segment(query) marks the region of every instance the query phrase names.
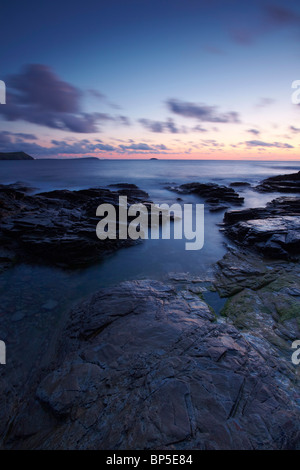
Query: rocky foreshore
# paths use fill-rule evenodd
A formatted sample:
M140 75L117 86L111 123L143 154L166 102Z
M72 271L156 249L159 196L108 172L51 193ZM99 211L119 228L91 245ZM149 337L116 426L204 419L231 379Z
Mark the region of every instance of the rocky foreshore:
M300 285L299 247L300 215L299 198L288 196L277 198L262 208L231 210L225 213L223 231L235 244L209 273L195 277L187 273L172 273L163 281L145 280L129 281L99 291L67 312L50 341L51 347L42 351L39 359L31 371L24 388L12 370L6 375L2 372L0 384L0 446L4 449L167 449L300 449L300 368L292 363L292 342L300 339ZM132 202L147 200L147 194L132 185L81 191L56 191L31 196L26 189L20 186L0 188L2 220L18 231L18 222L32 217L53 214L59 222L58 208L66 221L71 218L73 203L79 204L81 213L69 222L73 227L96 214L88 203L90 196L115 203L117 196L125 191ZM52 227L41 224L35 242ZM223 299L221 308L215 310L211 307ZM26 235L23 228L18 233L21 240ZM29 222L34 237L36 224Z
M125 282L112 289L103 289L73 309L63 330L54 356L45 369L39 372L35 378L34 394L22 398L9 427L3 430L5 448L26 449L165 449L293 449L299 446L300 433L297 379L294 368L287 358L258 331L251 331L251 324L234 324L228 312L226 322L220 320L197 292L206 291L206 280L187 278L185 287L182 275L179 283L170 280L164 283L149 280ZM283 327L278 335L288 345L288 340ZM265 313L265 317L276 323L277 319ZM222 283L220 276L215 283Z

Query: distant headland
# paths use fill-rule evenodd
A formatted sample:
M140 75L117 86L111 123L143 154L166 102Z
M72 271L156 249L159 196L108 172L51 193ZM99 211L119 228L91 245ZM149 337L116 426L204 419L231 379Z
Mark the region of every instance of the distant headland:
M34 158L24 152L20 151L21 152L0 152L0 160L34 160Z

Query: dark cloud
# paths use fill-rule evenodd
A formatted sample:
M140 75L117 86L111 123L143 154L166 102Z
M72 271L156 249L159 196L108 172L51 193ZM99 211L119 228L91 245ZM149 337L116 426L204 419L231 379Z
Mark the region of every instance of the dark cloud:
M172 119L168 119L167 121L157 121L143 118L138 120L138 121L143 127L152 132L157 133L165 133L163 132L177 133L182 132L182 128L181 131L176 125Z
M199 125L198 125L194 127L193 126L192 131L197 132L207 132L207 129L206 129Z
M118 154L122 155L126 154L151 153L161 154L167 152L168 148L163 144L148 145L147 143L136 143L130 139L128 143L126 144L115 146L108 143L104 143L98 140L92 142L88 139L84 139L76 141L70 139L68 140L57 140L53 139L51 142L51 146L44 146L40 145L35 142L29 142L28 140L16 139L17 134L13 134L4 131L0 133L0 151L6 152L17 151L24 151L36 158L43 157L52 157L72 155L85 156L93 155Z
M37 140L37 136L33 134L23 133L15 133L7 131L2 131L1 134L4 135L5 135L26 140Z
M253 31L244 28L242 29L235 29L230 32L231 38L237 43L243 45L248 45L252 44L254 39L254 35Z
M119 145L120 149L123 150L135 150L148 151L152 151L156 148L154 147L152 147L145 143L139 143L137 144L133 143L129 145Z
M178 115L190 118L194 118L200 121L205 122L230 123L234 122L235 123L240 122L238 113L231 111L227 113L219 113L216 106L210 106L203 104L197 104L190 102L185 102L180 100L174 99L168 99L167 104L169 110Z
M256 16L255 21L250 28L248 20L243 19L240 27L230 28L229 33L232 39L237 43L241 45L251 45L257 38L274 31L279 28L288 27L299 27L300 23L300 14L289 8L277 5L268 4L261 7L260 14Z
M293 146L287 143L274 142L270 143L271 142L265 142L257 140L250 140L252 141L247 141L245 142L247 146L254 147L264 147L283 148L294 148Z
M276 5L267 5L265 8L266 19L270 24L287 26L294 25L300 25L300 15L294 11L285 7L280 6Z
M62 80L48 67L44 65L34 64L25 66L22 70L20 74L8 77L6 81L7 89L7 104L0 107L0 112L5 119L9 121L23 120L29 122L53 128L79 133L91 133L99 131L97 124L116 119L105 113L85 113L81 108L81 101L82 93L79 89L68 83Z
M300 128L294 127L295 126L290 126L290 130L295 133L296 133L300 132Z
M120 115L115 118L117 122L118 122L123 125L130 126L131 124L130 120L127 116L121 115Z
M63 155L78 155L95 154L103 152L105 153L118 151L118 148L111 145L98 142L95 143L85 139L79 141L53 140L51 142L52 146L48 147L45 147L34 142L28 142L28 140L19 138L14 138L19 135L5 132L0 132L0 151L6 152L17 151L24 151L35 157L49 157Z
M256 129L249 129L246 131L254 135L259 135L260 133L260 131Z

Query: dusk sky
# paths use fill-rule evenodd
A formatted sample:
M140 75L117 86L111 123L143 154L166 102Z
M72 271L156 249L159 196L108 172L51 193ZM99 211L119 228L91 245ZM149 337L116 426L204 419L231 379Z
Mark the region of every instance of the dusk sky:
M96 156L100 158L227 159L267 160L272 159L299 160L300 106L291 102L292 82L300 79L300 2L296 0L245 1L231 0L118 0L54 1L50 2L1 0L1 60L0 79L5 81L7 89L7 104L0 106L0 151L24 151L37 158Z

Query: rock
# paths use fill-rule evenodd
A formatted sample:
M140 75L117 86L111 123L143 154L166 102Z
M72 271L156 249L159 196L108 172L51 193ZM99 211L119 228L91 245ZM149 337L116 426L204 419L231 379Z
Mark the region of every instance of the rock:
M246 182L234 182L230 183L230 186L233 187L250 187L251 185L250 183Z
M108 254L122 247L130 246L139 242L131 239L121 240L99 240L96 235L96 227L99 220L96 216L96 210L99 204L109 203L118 208L119 202L119 196L123 194L127 196L129 204L138 203L148 198L148 194L132 185L117 191L112 191L108 189L94 188L77 191L59 190L29 195L27 188L21 184L13 185L0 185L0 220L1 224L0 237L3 256L0 255L0 265L4 268L9 267L13 261L13 257L23 260L36 261L56 265L62 267L73 267L84 266L99 261Z
M13 420L9 420L4 447L22 449L98 449L113 450L144 449L186 450L199 449L294 449L300 444L299 407L294 399L297 393L293 369L273 355L261 338L252 339L244 335L233 325L216 322L215 316L199 296L185 290L177 292L172 284L166 284L156 281L145 280L125 282L113 288L103 289L73 309L61 337L61 344L57 356L49 360L48 370L43 370L36 389L36 401L24 396Z
M182 194L189 194L193 193L198 195L205 199L207 203L211 204L211 207L218 206L223 202L227 202L240 205L244 202L244 198L239 196L239 194L234 191L234 189L230 188L213 183L201 183L196 182L192 183L189 183L178 186L167 186L166 189Z
M146 201L149 199L149 195L144 191L139 188L134 184L124 183L118 183L116 184L110 184L109 187L114 187L118 189L118 193L121 195L128 196L136 199L139 201Z
M292 368L291 357L291 346L293 341L300 338L300 318L299 301L296 297L300 294L299 287L300 267L298 263L290 263L282 261L265 261L259 256L244 250L230 250L218 264L214 284L220 295L228 297L227 301L222 311L222 315L243 333L243 334L257 349L264 356L271 353L282 369L288 370ZM295 367L294 372L296 381L300 378Z
M224 216L225 230L225 234L236 242L244 246L251 247L269 257L287 259L300 255L300 198L292 197L280 197L267 204L264 208L247 209L239 211L227 211Z
M19 311L15 313L11 316L11 321L16 322L22 320L25 316L25 314L21 311Z
M47 302L42 305L42 308L48 310L52 310L58 306L58 302L52 299L49 299Z
M300 170L299 172L285 175L274 176L266 179L254 188L257 190L263 192L270 192L274 191L278 192L295 193L300 193Z
M210 212L217 212L222 211L228 209L228 205L220 204L211 203L209 209Z

